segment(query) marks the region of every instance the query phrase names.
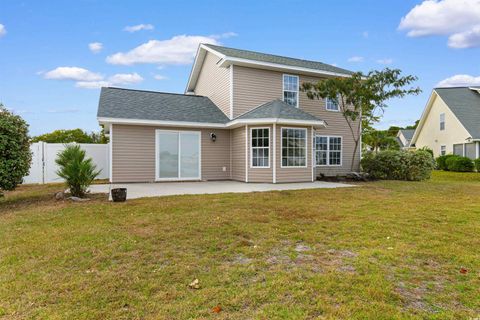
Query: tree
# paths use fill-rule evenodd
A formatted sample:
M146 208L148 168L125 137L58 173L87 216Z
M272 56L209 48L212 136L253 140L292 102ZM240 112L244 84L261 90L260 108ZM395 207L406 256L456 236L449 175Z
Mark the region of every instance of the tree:
M91 158L86 158L86 154L85 150L82 150L79 145L67 145L63 151L59 153L57 159L54 161L60 166L56 173L60 177L64 179L72 195L78 197L83 197L93 181L101 172L96 170L96 165L94 165Z
M420 120L416 120L414 124L415 125L406 126L405 129L416 129L418 126Z
M28 125L20 116L16 115L9 111L0 102L0 196L3 196L3 190L13 190L18 184L22 182L23 177L28 174L31 162L32 155L30 150L30 146L28 132Z
M33 137L31 142L37 142L41 141L49 143L70 143L74 142L79 143L107 143L108 141L104 134L103 128L99 133L93 132L89 134L81 129L61 130L56 130L52 132L37 136Z
M400 98L412 94L418 95L421 91L418 87L409 87L411 83L417 80L417 77L410 75L402 76L400 69L391 69L387 68L381 71L374 70L365 75L360 72L355 73L348 77L339 77L323 79L315 83L306 82L302 84L301 90L304 91L309 99L323 99L327 98L337 101L341 112L350 130L354 144L354 151L352 157L352 165L351 170L354 171L355 160L360 140L362 127L370 127L381 119L381 115L388 106L386 103L389 99L396 98Z
M374 152L376 153L381 150L399 150L400 146L396 138L397 137L392 136L388 129L385 131L373 129L362 133L362 142L371 147Z

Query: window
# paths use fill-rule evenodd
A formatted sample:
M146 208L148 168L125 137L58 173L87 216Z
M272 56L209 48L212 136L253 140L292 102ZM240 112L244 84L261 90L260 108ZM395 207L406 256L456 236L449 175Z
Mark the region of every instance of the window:
M299 82L299 78L298 76L288 75L283 75L283 101L292 106L297 107L298 107L298 102Z
M441 156L446 155L446 146L444 145L442 145L440 149L441 149L440 152L440 154L443 155Z
M262 167L269 168L269 128L251 128L251 167Z
M440 115L440 129L441 131L445 130L445 114L443 113L441 114Z
M306 143L307 131L306 129L288 128L282 128L282 167L306 167L307 165Z
M325 100L326 110L331 111L337 111L341 110L339 108L338 99L333 100L335 99L326 98Z
M342 137L326 136L315 136L314 142L316 161L316 166L340 166L342 162Z

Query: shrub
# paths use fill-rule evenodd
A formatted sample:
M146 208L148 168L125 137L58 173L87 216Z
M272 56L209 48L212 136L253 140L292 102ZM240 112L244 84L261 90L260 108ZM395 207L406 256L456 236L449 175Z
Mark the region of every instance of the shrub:
M22 182L22 178L28 174L32 157L30 147L28 132L28 125L21 117L10 112L0 104L0 196L3 194L1 190L13 190L18 184Z
M418 181L430 178L430 176L435 164L432 157L428 151L421 150L413 152L403 151L386 150L378 153L377 154L371 153L365 155L361 162L363 170L368 173L371 177L378 179L403 180Z
M60 168L57 172L57 175L64 179L72 195L78 197L83 197L94 179L99 175L101 171L96 171L96 167L92 162L92 158L86 158L86 152L77 145L68 145L63 151L58 154L56 161Z
M448 168L446 164L446 160L452 157L456 157L458 156L451 154L447 154L449 155L443 155L436 158L437 169L442 170L448 171Z
M462 172L469 172L473 171L474 167L474 163L473 162L470 158L466 157L458 156L452 156L454 157L449 157L446 161L446 165L449 171Z
M480 158L476 159L475 158L474 162L476 170L476 171L480 173Z
M433 150L426 146L423 147L417 150L421 151L425 151L427 152L432 156L430 157L434 158L434 154Z

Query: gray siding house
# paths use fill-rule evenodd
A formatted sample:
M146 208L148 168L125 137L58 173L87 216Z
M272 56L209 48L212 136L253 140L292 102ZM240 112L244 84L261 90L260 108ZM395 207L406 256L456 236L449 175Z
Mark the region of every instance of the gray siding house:
M349 128L335 101L311 100L298 89L304 81L312 82L329 77L349 77L353 72L322 63L212 45L202 44L198 50L187 85L185 94L178 94L106 87L101 90L97 119L109 135L111 142L111 182L139 182L223 180L234 180L246 182L280 183L314 181L320 174L328 176L344 175L351 170L352 160L354 169L359 169L360 150L354 155L354 142Z

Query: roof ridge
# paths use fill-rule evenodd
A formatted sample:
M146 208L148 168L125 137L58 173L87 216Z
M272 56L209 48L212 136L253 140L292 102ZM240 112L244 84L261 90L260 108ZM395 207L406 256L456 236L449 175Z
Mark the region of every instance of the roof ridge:
M297 58L289 56L281 55L250 50L234 48L232 47L222 46L204 43L203 44L203 45L210 46L218 48L223 48L233 50L243 51L256 54L260 54L267 55L279 58L284 58L296 60L306 62L315 63L319 63L324 65L333 67L344 70L353 73L355 72L339 67L332 65L334 64L329 64L321 61Z
M176 93L167 92L159 91L148 90L140 89L136 89L124 88L107 86L106 87L102 87L102 89L112 89L130 91L145 92L150 93L154 93L170 95L175 95L186 96L197 97L208 98L208 97L201 95L188 94Z

